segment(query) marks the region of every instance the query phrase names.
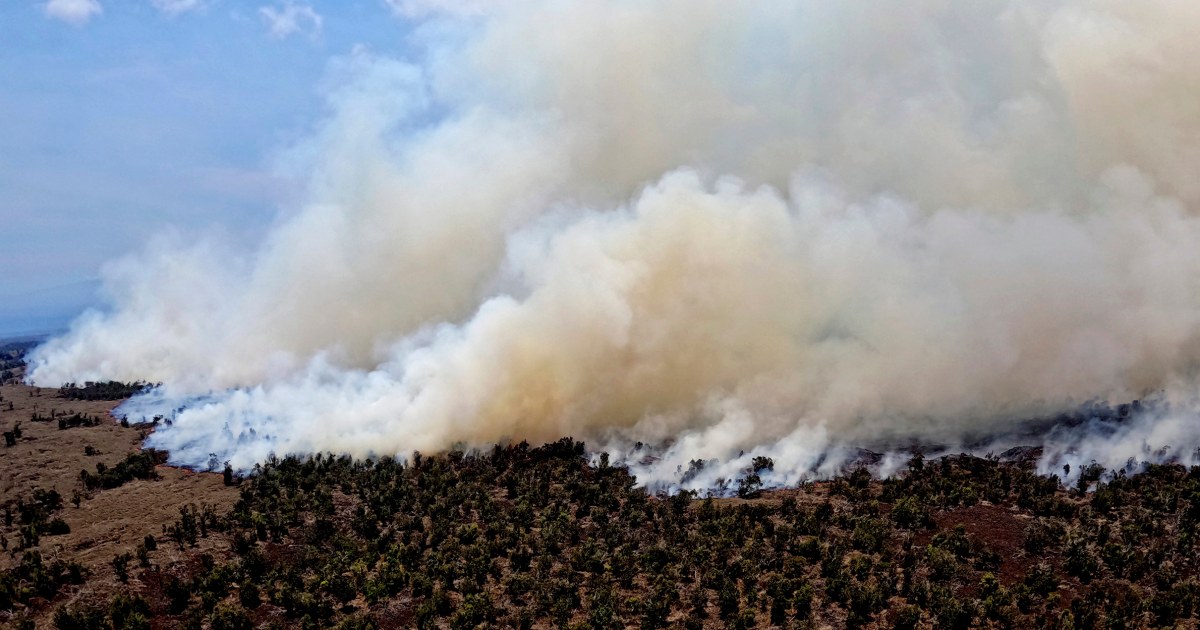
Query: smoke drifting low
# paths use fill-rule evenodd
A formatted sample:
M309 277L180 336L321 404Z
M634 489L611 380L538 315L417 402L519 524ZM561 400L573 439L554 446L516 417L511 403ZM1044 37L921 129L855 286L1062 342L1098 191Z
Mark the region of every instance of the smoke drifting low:
M723 460L687 483L706 485L760 453L776 458L775 483L831 471L858 447L988 444L1025 430L1022 422L1095 403L1153 396L1162 403L1113 429L1065 428L1042 435L1046 470L1063 462L1192 457L1200 439L1192 404L1200 346L1200 39L1200 5L1184 0L909 2L864 7L848 3L606 2L519 2L440 16L430 4L411 59L388 59L360 49L330 65L327 120L286 161L308 173L309 202L285 212L256 251L227 251L218 243L166 239L106 270L110 309L88 314L33 355L31 379L41 384L103 379L163 381L164 389L132 402L133 413L188 404L150 439L180 463L203 466L213 455L245 468L273 453L402 454L510 440L542 441L570 435L625 456L645 482L677 482L691 460ZM639 464L635 440L662 446L657 460Z

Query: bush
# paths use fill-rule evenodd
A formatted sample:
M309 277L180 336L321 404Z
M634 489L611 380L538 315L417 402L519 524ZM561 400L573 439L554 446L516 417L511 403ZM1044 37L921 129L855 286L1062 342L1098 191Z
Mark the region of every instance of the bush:
M145 599L140 596L131 596L124 594L117 594L109 602L109 617L111 621L112 628L132 630L146 628L150 626L148 619L151 615L151 609Z
M1023 542L1023 549L1032 554L1040 554L1047 549L1058 546L1064 533L1062 527L1052 520L1044 518L1035 518L1025 527Z
M240 585L238 593L239 601L243 608L250 610L256 609L261 603L260 591L257 585L249 581L245 581Z
M923 504L913 497L905 497L898 500L893 506L891 514L891 519L897 526L908 529L931 526L933 522L928 510Z
M53 619L56 630L106 630L110 626L106 621L104 612L98 608L84 607L71 607L63 606L56 610Z
M1059 585L1059 581L1050 565L1045 563L1041 563L1030 568L1023 580L1023 583L1030 588L1033 593L1040 597L1045 597L1057 590Z
M132 554L126 553L115 555L111 562L115 574L122 583L128 582L128 564L133 558Z
M174 576L170 576L167 581L164 591L168 599L168 611L173 614L178 614L184 611L188 607L191 597L191 589L181 580Z
M913 630L917 628L921 620L921 609L914 605L905 605L898 609L895 613L892 626L898 630Z
M210 622L211 630L252 630L254 626L253 622L243 609L230 604L223 603L217 605L209 620Z

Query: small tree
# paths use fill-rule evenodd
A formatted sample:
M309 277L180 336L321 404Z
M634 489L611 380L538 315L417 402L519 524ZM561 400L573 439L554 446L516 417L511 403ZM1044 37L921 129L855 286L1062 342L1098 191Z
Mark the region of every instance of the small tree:
M742 498L752 498L756 497L760 494L762 486L762 480L758 474L752 472L742 477L739 481L737 495Z
M117 577L122 583L126 583L128 580L128 564L132 559L132 555L127 552L117 555L112 559L111 564Z

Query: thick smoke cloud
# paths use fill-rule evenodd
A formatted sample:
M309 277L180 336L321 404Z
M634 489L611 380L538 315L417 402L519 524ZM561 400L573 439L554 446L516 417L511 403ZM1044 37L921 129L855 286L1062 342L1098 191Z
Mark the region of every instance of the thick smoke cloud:
M1118 431L1049 434L1044 469L1072 460L1187 455L1200 441L1187 412L1200 350L1200 129L1200 6L1182 0L1058 2L752 3L661 1L491 3L465 15L432 15L418 33L419 56L401 61L358 50L330 65L328 118L286 162L308 174L308 203L285 212L261 247L247 253L167 238L107 270L111 309L86 315L33 355L37 383L107 379L163 381L165 389L133 403L132 414L189 403L150 439L180 462L203 465L212 455L244 468L274 452L386 454L571 435L621 454L645 480L677 482L692 460L722 459L689 484L730 476L756 453L776 457L775 482L831 471L858 446L887 449L910 444L967 445L1016 431L1024 418L1044 417L1088 403L1159 396L1172 411L1143 415ZM661 445L655 458L640 460L634 441Z

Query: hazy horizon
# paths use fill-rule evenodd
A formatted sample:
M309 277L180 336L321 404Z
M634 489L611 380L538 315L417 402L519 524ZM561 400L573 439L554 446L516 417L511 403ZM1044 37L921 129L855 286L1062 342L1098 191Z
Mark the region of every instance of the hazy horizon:
M334 60L362 47L392 55L407 51L412 22L401 9L407 3L264 0L248 4L229 0L21 0L0 5L0 183L0 336L61 331L86 308L102 304L96 293L104 264L138 249L156 235L172 229L194 238L218 232L229 242L249 243L262 236L282 205L303 191L279 155L305 136L324 114L318 88Z

